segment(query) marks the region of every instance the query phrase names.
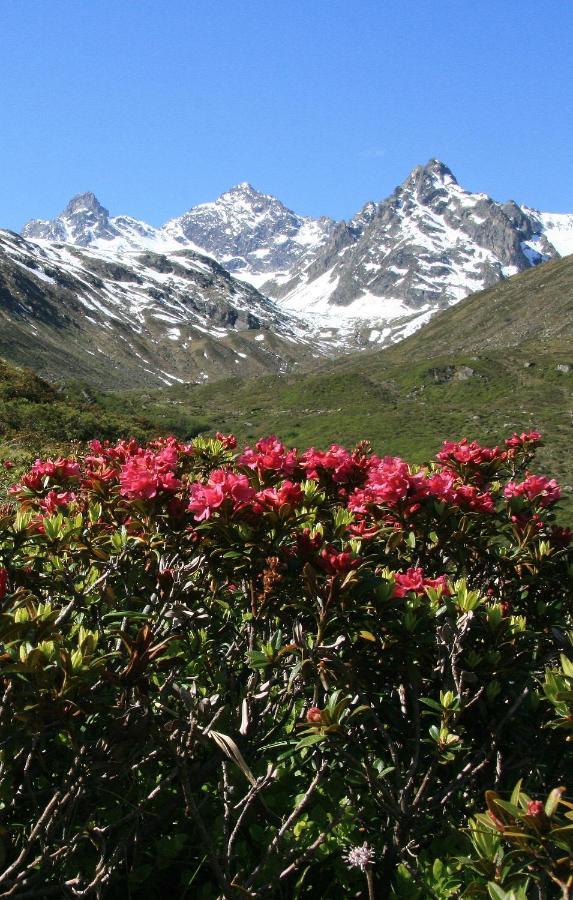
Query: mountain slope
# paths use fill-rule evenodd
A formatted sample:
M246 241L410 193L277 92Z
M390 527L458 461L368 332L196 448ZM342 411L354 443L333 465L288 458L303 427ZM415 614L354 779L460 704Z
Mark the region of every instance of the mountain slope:
M158 229L128 216L111 216L92 193L77 195L54 221L31 221L23 230L24 237L38 242L61 241L126 257L139 249L168 255L184 248L214 258L229 271L276 301L284 315L298 320L299 328L337 350L376 345L385 346L403 339L427 323L436 312L457 303L460 299L539 263L573 251L573 215L544 213L509 202L500 204L483 193L471 193L460 186L449 168L434 158L424 166L417 166L391 196L377 203L369 201L348 223L300 216L273 197L258 191L245 181L222 194L216 201L200 204Z
M420 462L436 451L443 439L467 436L490 442L499 441L509 432L538 427L547 439L539 463L560 479L568 492L573 484L573 463L570 451L573 405L573 256L520 274L441 313L419 333L386 350L351 355L317 366L313 373L247 380L237 379L183 390L177 387L147 396L146 412L154 421L176 423L177 416L203 417L210 428L233 431L243 440L256 440L260 435L274 432L293 445L327 445L334 440L349 445L368 438L379 452L399 453ZM138 395L122 399L124 411L137 408ZM524 323L516 334L516 323Z
M190 242L218 260L222 265L234 274L257 286L271 277L275 280L285 278L294 267L307 264L334 233L337 223L327 218L316 219L297 215L272 196L261 193L245 182L222 194L216 201L196 206L181 216L166 223L162 230L165 235L182 244Z
M417 167L389 198L376 205L369 204L355 220L340 228L334 240L321 251L311 265L298 270L290 281L281 285L264 284L262 290L280 299L283 306L293 311L314 311L317 315L370 320L372 324L371 342L387 344L405 336L427 322L436 311L458 302L461 298L559 254L544 234L544 226L540 216L529 215L512 202L499 204L484 194L469 193L461 187L447 166L437 160L431 160L427 165ZM381 330L378 323L386 319L386 327Z
M64 389L49 384L28 369L15 367L0 358L0 461L6 458L13 458L15 451L40 449L47 446L61 444L67 441L99 438L115 439L121 435L149 436L154 428L141 414L130 415L109 413L86 389Z
M59 382L74 378L107 388L168 384L180 381L203 381L236 372L244 375L283 369L320 351L291 319L249 285L235 280L215 261L186 248L169 254L138 250L119 254L89 247L44 241L40 244L26 240L10 232L0 231L0 355L18 364L31 365L46 378ZM95 233L98 223L87 226Z

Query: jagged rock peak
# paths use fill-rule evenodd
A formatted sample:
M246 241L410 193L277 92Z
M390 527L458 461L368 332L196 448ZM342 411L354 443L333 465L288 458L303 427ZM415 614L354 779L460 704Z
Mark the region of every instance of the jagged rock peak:
M425 192L432 190L442 190L450 186L458 187L457 180L448 166L436 159L431 159L424 165L416 166L401 185L399 186L398 190L416 193Z
M116 231L111 223L108 210L101 205L93 192L86 192L74 195L60 215L51 220L32 220L25 225L21 234L26 238L70 242L81 246L85 246L100 238L108 240L116 236Z
M103 214L106 218L109 217L109 212L99 201L93 192L85 192L76 195L71 199L61 214L61 217L67 217L87 212L94 213L100 216Z
M425 205L439 199L444 200L451 192L456 194L463 191L449 167L439 160L432 157L425 165L420 165L414 168L404 182L396 188L393 197L401 202L405 200L412 199Z
M227 195L242 194L252 195L259 196L269 196L263 194L255 188L248 182L244 181L237 184L233 186L224 192L223 196Z
M263 204L267 207L286 208L282 202L272 195L258 190L251 184L245 181L235 185L222 193L214 203L217 204L225 204L252 205ZM208 206L211 204L204 204Z
M449 167L444 163L436 158L432 158L423 166L417 167L423 172L431 177L436 178L444 182L458 184L457 180Z

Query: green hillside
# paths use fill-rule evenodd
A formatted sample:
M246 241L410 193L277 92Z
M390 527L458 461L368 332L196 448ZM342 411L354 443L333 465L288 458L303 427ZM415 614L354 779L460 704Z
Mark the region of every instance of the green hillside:
M179 385L168 390L102 398L106 407L132 413L140 409L159 426L182 433L199 428L234 431L242 441L273 432L293 445L324 445L334 441L349 444L368 438L379 452L398 453L418 461L435 452L443 439L467 436L494 443L509 432L537 426L547 440L539 463L560 478L565 487L573 485L573 464L570 457L573 414L573 257L541 265L471 297L433 319L425 328L400 344L383 351L355 354L317 366L314 372L260 378L255 380L232 379L205 386Z
M233 431L243 441L254 441L263 434L276 433L289 444L325 446L334 441L351 445L362 439L370 440L377 452L399 454L420 462L436 452L442 440L465 436L495 444L511 431L537 427L547 439L538 464L559 478L568 492L573 484L573 466L570 453L573 417L573 256L532 269L471 297L436 317L418 333L388 350L355 354L317 365L314 371L252 379L229 379L208 385L180 385L167 389L105 394L75 385L58 390L29 372L0 363L0 436L2 458L21 450L29 453L69 441L131 433L143 437L155 432L172 432L184 437L203 431Z
M84 441L94 437L114 439L122 435L133 435L143 438L153 433L157 428L139 415L103 408L85 388L72 386L59 388L49 384L27 369L17 368L0 359L0 498L8 484L14 481L14 476L36 456L66 451L72 441ZM3 464L6 459L14 462L14 468L6 469Z

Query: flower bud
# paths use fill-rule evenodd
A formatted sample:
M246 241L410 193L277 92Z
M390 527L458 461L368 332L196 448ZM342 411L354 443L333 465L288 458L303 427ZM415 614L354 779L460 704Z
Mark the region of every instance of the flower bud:
M319 707L313 706L307 711L306 715L306 719L308 723L315 724L320 724L322 720L322 712Z

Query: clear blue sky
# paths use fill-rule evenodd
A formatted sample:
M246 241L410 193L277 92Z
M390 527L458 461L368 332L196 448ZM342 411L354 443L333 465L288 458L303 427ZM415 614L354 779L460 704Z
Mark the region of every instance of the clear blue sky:
M464 187L552 211L573 211L573 1L557 0L326 0L3 0L0 4L0 225L18 230L29 217L53 217L74 193L92 189L112 213L129 213L157 225L245 179L304 214L350 217L367 199L385 198L415 165L435 156L448 163Z

